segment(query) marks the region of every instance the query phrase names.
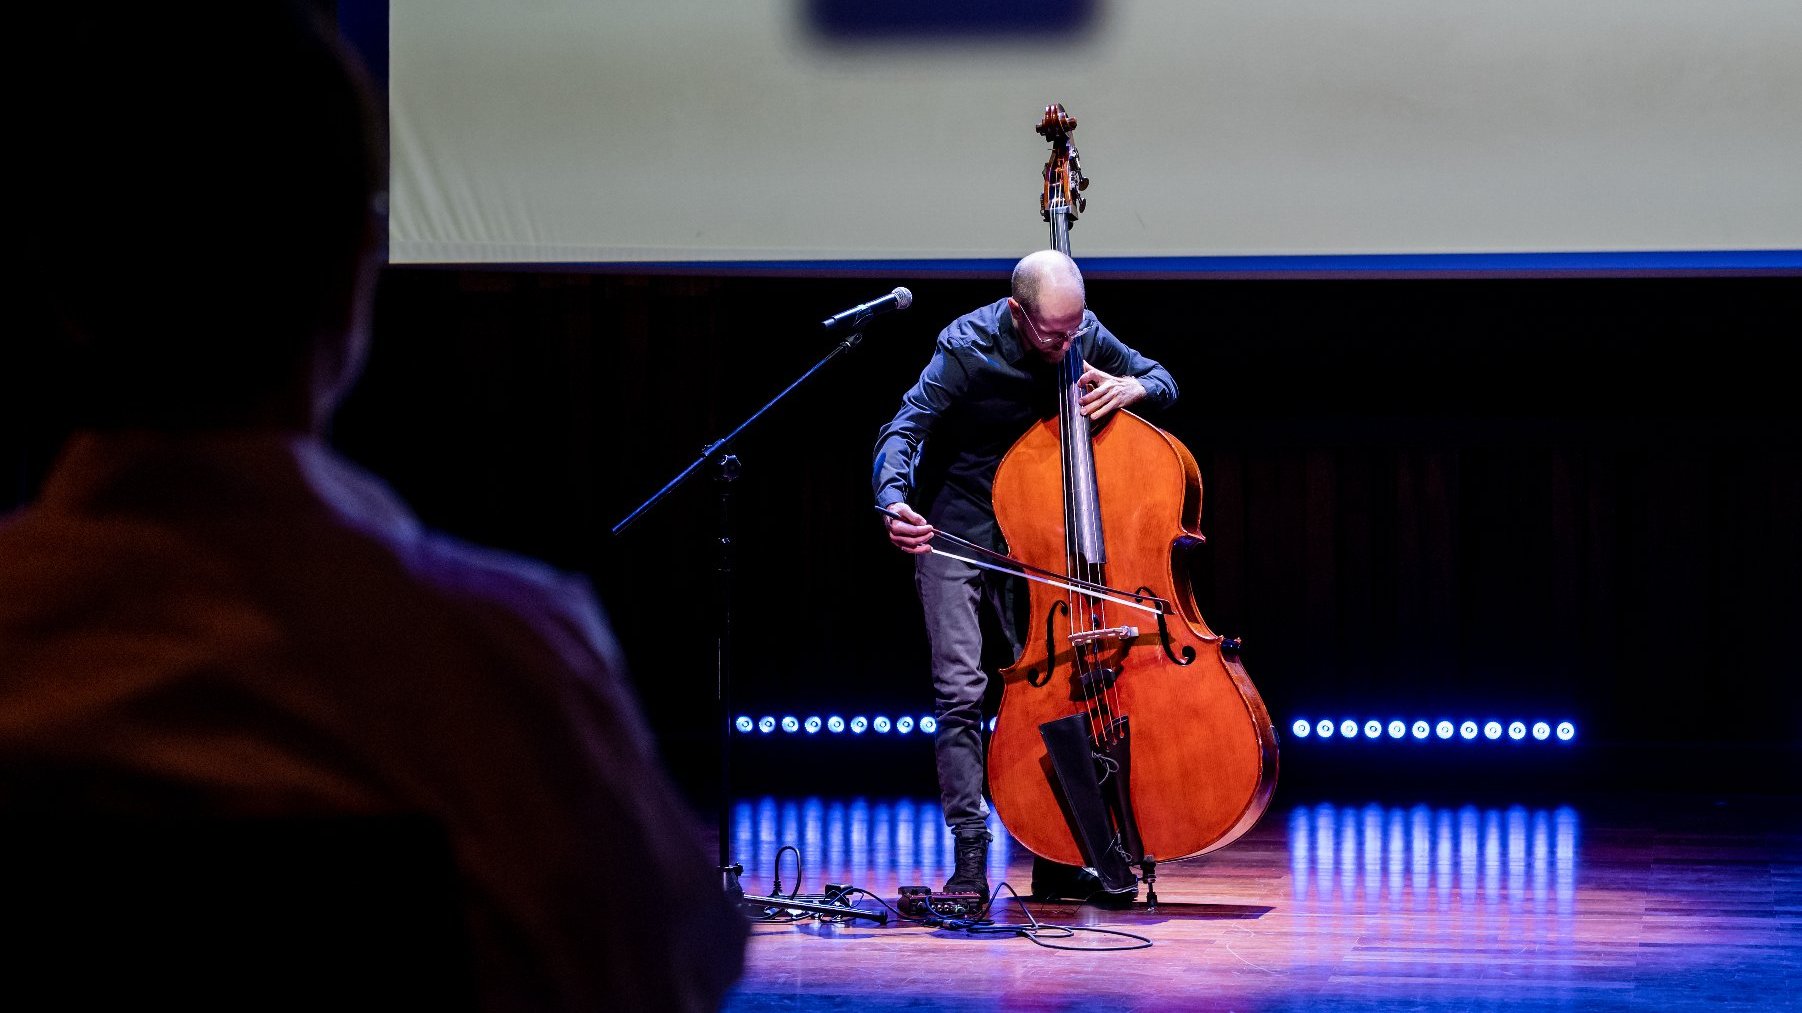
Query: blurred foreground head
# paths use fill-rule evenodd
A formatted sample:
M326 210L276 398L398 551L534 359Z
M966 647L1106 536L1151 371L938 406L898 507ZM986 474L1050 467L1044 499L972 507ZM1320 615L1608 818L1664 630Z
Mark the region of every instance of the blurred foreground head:
M386 171L377 116L361 71L311 3L240 0L186 5L99 4L31 15L25 44L44 55L25 115L29 186L23 192L28 239L64 348L78 420L91 426L202 429L253 426L321 428L360 367L382 219L380 206Z

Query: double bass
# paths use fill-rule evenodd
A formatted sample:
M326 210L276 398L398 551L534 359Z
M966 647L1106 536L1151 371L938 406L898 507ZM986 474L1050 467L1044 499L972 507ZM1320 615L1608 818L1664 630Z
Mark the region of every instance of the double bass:
M1269 715L1238 655L1238 642L1212 632L1196 607L1184 557L1204 541L1198 529L1203 493L1196 459L1177 439L1126 410L1115 411L1097 425L1080 413L1082 357L1074 347L1059 369L1059 413L1032 426L1002 458L993 487L995 514L1011 556L1029 570L1062 574L1063 580L1029 582L1031 624L1019 657L999 674L1004 686L988 757L989 791L1003 824L1029 850L1052 861L1095 868L1109 891L1131 889L1134 865L1150 881L1157 862L1197 856L1229 844L1253 826L1271 799L1277 772L1277 740ZM1054 248L1068 256L1070 228L1086 205L1086 180L1071 135L1077 122L1054 103L1037 129L1053 148L1042 177L1041 208Z

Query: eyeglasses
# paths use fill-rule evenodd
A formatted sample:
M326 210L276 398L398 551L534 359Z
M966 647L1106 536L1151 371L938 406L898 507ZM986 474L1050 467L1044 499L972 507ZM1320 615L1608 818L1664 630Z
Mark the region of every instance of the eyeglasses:
M1032 339L1039 347L1048 349L1059 347L1069 342L1073 342L1089 330L1087 321L1072 330L1052 333L1042 330L1022 305L1019 312L1032 332Z

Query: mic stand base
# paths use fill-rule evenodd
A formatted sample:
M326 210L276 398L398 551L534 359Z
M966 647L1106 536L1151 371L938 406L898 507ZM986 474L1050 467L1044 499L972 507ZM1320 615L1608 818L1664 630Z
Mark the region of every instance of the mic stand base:
M887 925L888 917L886 912L861 909L845 905L793 898L743 894L742 901L745 905L763 908L773 908L783 911L802 911L822 916L864 918L883 925Z

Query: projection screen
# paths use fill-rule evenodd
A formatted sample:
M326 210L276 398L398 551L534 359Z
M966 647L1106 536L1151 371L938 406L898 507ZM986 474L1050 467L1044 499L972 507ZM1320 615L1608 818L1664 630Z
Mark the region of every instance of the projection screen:
M1802 267L1802 6L1794 0L1263 0L967 0L966 4L869 0L389 0L393 263L815 266L1003 263L1045 242L1036 204L1047 145L1033 130L1048 102L1062 102L1079 123L1074 138L1093 184L1072 240L1083 260L1146 268L1394 262L1726 266Z

